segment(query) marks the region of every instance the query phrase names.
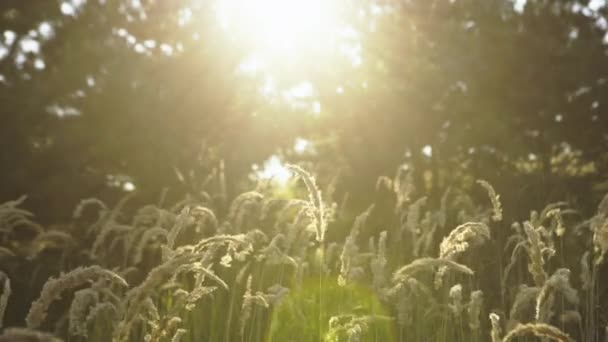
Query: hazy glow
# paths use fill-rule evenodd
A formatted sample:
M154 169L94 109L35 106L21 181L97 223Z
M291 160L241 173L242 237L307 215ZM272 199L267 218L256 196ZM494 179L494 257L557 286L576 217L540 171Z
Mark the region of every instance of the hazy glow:
M37 41L28 37L21 39L20 44L21 51L25 53L29 53L38 54L40 51L40 43Z
M17 36L15 32L9 30L5 30L3 34L4 38L4 42L5 44L10 46L11 45L15 42Z
M258 57L254 56L250 56L250 57L241 62L238 67L238 71L245 74L253 75L266 68L266 64L262 61L260 61Z
M321 105L319 101L314 101L312 104L312 112L317 115L320 114L321 110Z
M421 151L424 156L428 157L432 157L433 148L429 145L425 145L422 149Z
M314 91L313 87L311 83L307 81L306 81L297 85L290 89L286 92L285 96L289 98L295 98L297 99L308 98L312 96Z
M81 111L76 108L67 106L61 106L57 104L54 104L47 107L46 110L48 112L55 115L60 118L72 117L81 115Z
M269 98L276 96L277 90L276 91L275 83L272 77L268 76L264 81L264 82L261 88L261 93L265 96Z
M257 165L254 165L254 170L258 179L271 180L277 183L282 186L287 184L287 183L292 176L291 173L281 161L278 156L274 155L265 161L263 169L258 170Z
M60 6L61 13L67 16L74 16L76 13L74 8L70 3L66 2L62 2Z
M190 22L192 18L192 11L188 8L187 8L180 10L180 11L178 15L179 16L178 21L178 25L180 26L184 26Z
M295 140L294 147L294 151L299 154L301 154L305 152L309 149L311 143L310 142L310 141L303 138L298 138Z
M118 174L107 174L106 177L106 184L111 187L118 188L126 192L131 192L136 190L136 186L131 177L126 175Z
M219 0L216 9L217 17L223 29L240 36L254 45L257 50L261 50L274 55L279 54L285 55L301 52L302 48L318 47L322 40L329 37L337 24L337 1L317 0L226 0Z
M591 0L590 2L589 0L588 7L593 11L599 11L602 7L606 6L606 1L604 0Z
M318 117L322 111L322 104L319 100L320 93L318 85L306 79L308 75L322 69L359 68L365 63L361 33L353 26L354 18L347 16L352 4L344 0L214 0L214 13L216 22L225 35L224 39L233 47L243 53L243 57L235 68L235 73L241 76L253 78L259 83L259 93L268 103L282 105L287 104L292 111L307 113ZM375 17L381 14L372 7L364 20L374 21ZM343 93L341 86L337 93Z
M52 38L53 38L55 32L53 26L48 22L41 22L38 27L38 31L44 39L48 40Z
M515 12L519 13L523 13L524 10L527 2L527 0L514 0L513 3L513 7Z
M122 190L126 192L131 192L135 190L136 189L135 184L129 181L125 181L122 185Z
M45 69L46 65L44 61L42 59L38 58L34 60L34 68L38 70L42 70Z

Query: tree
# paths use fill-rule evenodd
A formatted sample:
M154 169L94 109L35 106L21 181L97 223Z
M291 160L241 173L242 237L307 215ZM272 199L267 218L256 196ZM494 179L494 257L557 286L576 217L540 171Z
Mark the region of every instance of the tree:
M309 81L322 112L319 116L304 114L312 109L269 100L259 90L266 80L262 77L244 77L235 71L248 54L247 45L223 31L214 16L213 1L188 6L167 1L116 1L4 2L1 9L5 56L0 61L3 128L0 143L6 147L1 156L2 200L29 193L32 209L51 219L81 198L93 195L116 197L121 193L111 186L133 183L147 202L165 185L181 191L199 192L200 180L224 159L229 180L241 179L251 171L251 164L263 160L280 147L287 148L298 135L320 141L315 163L343 169L341 180L353 194L369 194L378 174L389 174L402 160L414 165L418 186L438 198L442 188L458 180L455 173L490 179L500 189L520 189L511 193L511 202L537 193L541 202L569 195L595 203L587 191L606 174L606 119L603 115L606 69L604 8L571 2L528 1L523 10L514 10L512 1L461 1L353 2L343 9L347 26L356 32L360 61L350 64L338 55L331 63L313 59L291 70L288 64L277 67L285 75L276 86L288 88ZM534 184L530 190L520 190L526 183Z

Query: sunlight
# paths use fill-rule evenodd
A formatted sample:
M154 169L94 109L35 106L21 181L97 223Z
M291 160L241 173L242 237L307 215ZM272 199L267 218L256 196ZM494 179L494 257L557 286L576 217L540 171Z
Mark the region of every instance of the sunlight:
M216 0L214 4L214 16L218 26L232 46L244 54L235 69L237 75L254 79L259 82L258 92L268 104L285 105L292 111L306 113L318 118L322 111L322 104L319 98L318 85L307 79L309 74L314 73L321 69L360 68L364 63L361 35L352 24L354 18L347 18L351 4L343 0ZM378 14L372 11L369 20Z
M256 56L250 56L240 63L238 67L238 71L244 74L253 75L254 75L266 67L266 63L263 63L265 62L259 60Z
M274 56L296 54L311 48L317 48L330 38L332 32L338 24L337 15L337 1L311 0L306 1L290 0L223 0L217 2L216 11L216 16L223 29L242 38L253 45L255 49Z
M294 146L294 151L298 154L302 154L306 152L311 146L311 142L310 141L303 138L298 137L295 141Z
M308 98L312 96L314 92L314 89L311 83L307 81L305 81L301 83L296 85L287 91L286 90L285 96L290 99L301 99Z
M263 169L260 170L258 166L254 164L253 169L255 174L258 179L274 181L281 186L285 186L292 176L288 168L281 162L280 158L276 155L272 155L269 159L264 162Z

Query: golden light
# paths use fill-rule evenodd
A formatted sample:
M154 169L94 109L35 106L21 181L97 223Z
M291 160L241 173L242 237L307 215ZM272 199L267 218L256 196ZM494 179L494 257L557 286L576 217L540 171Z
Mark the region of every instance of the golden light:
M341 70L358 68L364 63L360 33L355 29L358 16L352 14L353 2L346 0L214 0L214 16L224 35L221 39L226 40L231 48L237 49L242 56L234 70L239 76L250 77L258 82L258 94L270 105L286 105L291 111L304 112L316 117L322 115L324 107L319 98L319 89L317 84L311 80L321 70Z
M275 57L284 57L298 55L305 51L323 49L324 45L331 44L333 34L340 25L338 1L324 0L218 0L216 8L216 14L222 28L231 34L247 42L258 54Z
M255 178L263 180L271 181L275 182L278 186L285 186L291 178L293 176L289 170L277 155L272 155L269 159L265 161L262 170L256 165L253 166L253 170L255 174Z
M293 150L298 154L303 154L309 150L311 149L311 143L309 140L302 138L299 137L295 139Z

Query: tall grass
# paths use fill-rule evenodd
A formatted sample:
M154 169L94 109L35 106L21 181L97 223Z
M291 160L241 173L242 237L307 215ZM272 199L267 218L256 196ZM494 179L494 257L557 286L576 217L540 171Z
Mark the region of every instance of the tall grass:
M551 204L539 212L531 210L530 218L519 220L503 210L498 193L488 182L480 180L479 185L488 192L489 202L477 203L461 189L448 189L436 203L415 192L410 176L402 167L393 180L382 176L377 189L391 194L392 202L374 203L353 219L323 196L313 175L299 166L288 167L302 182L301 195L294 198L275 197L270 190L247 192L235 197L226 210L209 194L186 198L171 206L145 205L131 214L125 209L129 197L112 207L96 199L83 200L74 211L72 222L47 228L34 223L32 214L20 208L23 198L0 205L0 264L5 272L0 272L0 319L24 299L11 296L11 284L24 286L20 296L34 298L24 319L24 328L5 328L0 340L75 341L493 341L543 340L597 342L603 339L604 318L598 315L601 264L608 249L608 196L599 204L597 214L587 220L576 221L565 203ZM564 241L578 241L575 249ZM377 217L388 212L390 217Z

